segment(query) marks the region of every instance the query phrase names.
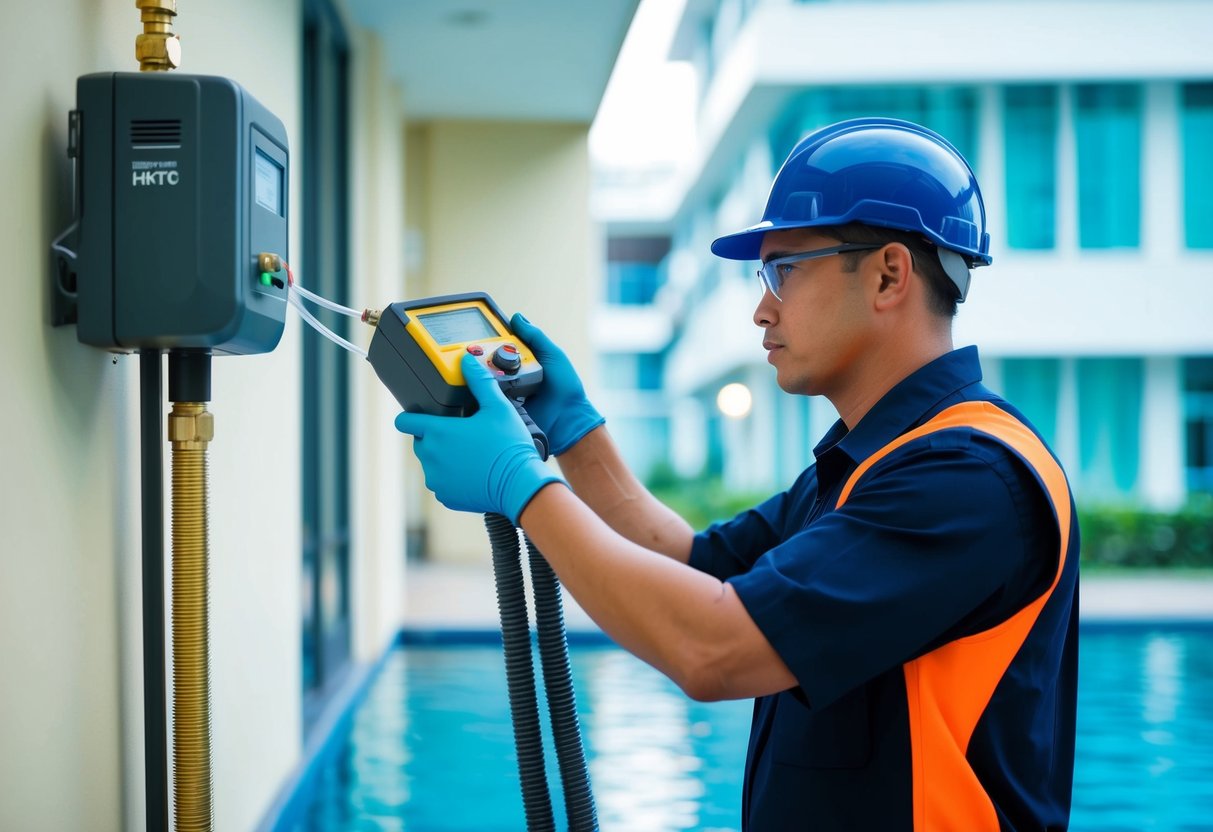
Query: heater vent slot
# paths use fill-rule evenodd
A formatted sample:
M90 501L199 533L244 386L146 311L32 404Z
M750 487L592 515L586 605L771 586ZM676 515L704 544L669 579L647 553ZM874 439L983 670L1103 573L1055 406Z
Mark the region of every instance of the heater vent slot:
M173 120L131 120L131 145L136 148L162 148L179 147L181 143L181 122L178 118Z

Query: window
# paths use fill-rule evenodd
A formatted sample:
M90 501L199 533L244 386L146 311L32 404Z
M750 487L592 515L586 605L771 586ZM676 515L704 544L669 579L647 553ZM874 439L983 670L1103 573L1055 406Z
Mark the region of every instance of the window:
M1003 379L1003 394L1008 401L1022 412L1035 427L1048 444L1053 445L1056 437L1059 382L1060 377L1059 360L1051 358L1009 358L1002 361Z
M1005 174L1007 207L1008 243L1011 248L1034 250L1052 249L1055 244L1057 89L1050 86L1007 87L1004 94Z
M1213 83L1193 83L1183 85L1181 125L1183 148L1183 184L1185 227L1185 240L1188 247L1196 249L1213 249Z
M1141 150L1141 95L1139 87L1125 84L1079 85L1075 91L1075 130L1077 149L1079 244L1083 249L1102 249L1120 247L1137 248L1140 242Z
M768 140L773 172L777 172L781 167L797 143L807 131L802 120L802 110L795 104L780 117L773 120L768 131Z
M644 475L642 479L649 479L654 471L668 463L667 456L670 440L669 421L666 417L643 416L616 416L611 419L611 429L612 437L620 449L630 470Z
M606 353L602 355L601 372L601 380L605 389L614 390L634 390L651 391L661 389L664 364L664 356L660 353Z
M1213 357L1188 358L1184 362L1184 400L1187 486L1190 491L1213 492Z
M659 236L655 237L614 237L607 240L607 303L627 305L650 305L664 280L664 264L671 247L670 237Z
M818 128L844 119L881 116L913 121L939 133L954 145L975 169L977 164L977 93L971 87L826 87L811 90L797 97L785 111L783 117L774 121L768 137L776 170L780 166L800 138Z
M628 263L615 262L607 264L608 303L624 305L646 305L652 302L658 287L658 268L656 264L644 263Z
M772 392L774 431L777 452L774 461L774 481L777 487L786 488L813 462L812 450L818 437L812 436L810 432L810 397L802 395L788 395L778 388L773 376L766 382Z
M707 450L703 467L700 476L707 478L723 476L725 466L724 417L720 414L713 401L705 400L704 404L706 416L705 426Z
M1135 487L1138 473L1143 377L1142 361L1135 358L1090 358L1077 361L1079 409L1079 480L1083 494L1100 498L1119 498L1129 495Z
M306 730L348 666L350 647L349 528L349 356L308 328L303 334L302 471L302 628L304 715ZM303 50L303 256L309 286L324 297L346 304L348 290L348 156L347 117L349 48L337 14L328 0L310 0L305 4ZM317 316L334 331L346 335L346 319L319 309Z

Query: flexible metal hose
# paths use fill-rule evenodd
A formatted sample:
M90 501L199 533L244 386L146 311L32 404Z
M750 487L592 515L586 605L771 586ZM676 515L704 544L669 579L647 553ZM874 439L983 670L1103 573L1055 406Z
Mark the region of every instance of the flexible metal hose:
M176 832L211 832L213 825L209 681L208 594L208 488L206 447L213 434L213 421L204 404L176 402L169 417L169 438L172 444L172 618L174 819Z
M535 684L525 590L517 531L509 519L500 514L485 514L485 523L491 543L495 582L501 619L508 691L527 828L531 832L554 832L555 824L547 782Z

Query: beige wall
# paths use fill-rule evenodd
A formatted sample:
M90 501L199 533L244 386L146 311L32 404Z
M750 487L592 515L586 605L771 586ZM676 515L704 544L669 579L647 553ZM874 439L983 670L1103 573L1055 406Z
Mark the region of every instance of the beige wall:
M6 297L0 308L0 347L5 393L0 413L0 764L0 830L101 831L144 828L140 592L138 358L110 355L78 344L73 328L51 329L46 284L48 243L68 222L67 112L74 106L76 76L93 71L132 70L138 12L128 0L50 0L0 6L0 66L4 79L0 125L0 178L6 189L0 233L0 274ZM217 432L211 448L211 644L214 782L216 829L252 829L298 759L300 748L299 319L289 316L285 337L273 354L215 360L212 406ZM402 444L390 425L395 409L360 365L353 375L356 531L353 556L356 656L376 656L399 623L402 545ZM215 0L180 5L177 31L183 36L184 71L233 77L283 120L292 142L292 252L299 267L300 123L300 4L291 0ZM402 292L400 169L403 154L398 100L382 76L377 49L357 55L353 153L356 263L353 297L392 298Z
M587 311L602 282L600 242L589 216L588 124L526 124L498 122L438 121L408 130L409 215L411 252L406 256L417 277L410 285L416 296L483 290L489 292L507 315L521 310L568 352L590 385L594 381ZM488 547L481 517L451 512L424 497L418 501L426 510L429 555L435 560L486 562Z
M399 629L403 590L405 512L403 498L406 456L411 457L404 437L393 428L398 405L368 364L356 359L352 379L352 451L356 476L351 478L354 547L357 552L351 577L355 608L361 611L354 623L354 653L361 660L377 659ZM403 114L399 89L385 76L383 48L377 38L364 33L356 36L352 81L354 110L359 127L352 140L352 300L360 306L380 308L405 296L402 232L405 226L403 183L404 151ZM355 339L367 346L373 331L368 326Z
M0 93L0 180L7 186L0 232L0 278L7 292L0 308L0 351L5 391L0 424L0 830L101 831L144 828L138 408L138 358L110 355L78 344L74 329L48 326L47 244L69 222L69 167L65 156L67 112L74 106L76 76L90 72L132 69L139 14L128 0L50 0L0 6L0 71L9 81ZM369 306L429 294L486 288L507 311L524 310L592 374L586 310L601 281L598 241L588 217L587 125L441 122L406 131L402 98L384 74L385 55L373 37L353 32L351 299ZM212 394L217 434L210 448L211 651L215 817L217 830L254 828L296 765L300 754L300 323L290 314L282 344L270 355L216 359ZM353 652L360 661L379 657L400 624L408 505L427 508L433 549L444 558L487 562L482 522L439 509L421 485L408 444L391 426L398 408L366 365L352 358ZM305 273L300 236L300 4L294 0L216 0L180 6L185 72L233 77L283 120L291 140L291 261Z

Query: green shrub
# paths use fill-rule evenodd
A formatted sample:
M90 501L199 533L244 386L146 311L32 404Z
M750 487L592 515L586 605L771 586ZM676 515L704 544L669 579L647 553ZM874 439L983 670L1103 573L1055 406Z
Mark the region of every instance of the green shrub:
M1082 544L1081 563L1099 568L1164 568L1213 569L1213 495L1197 495L1177 512L1157 512L1138 507L1079 503L1078 511ZM680 515L696 530L704 529L713 522L728 519L770 497L769 493L731 491L725 488L719 477L680 478L667 466L662 465L650 472L647 485L656 497Z
M659 465L648 475L647 486L656 497L682 517L697 531L707 528L711 523L728 519L770 497L771 492L744 492L726 489L718 476L692 477L680 477L667 465Z
M1079 504L1078 513L1082 539L1082 564L1100 567L1155 568L1213 568L1213 496L1199 494L1177 512L1158 512L1132 506L1107 506Z

